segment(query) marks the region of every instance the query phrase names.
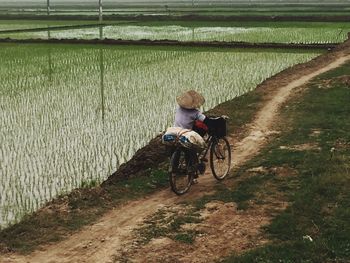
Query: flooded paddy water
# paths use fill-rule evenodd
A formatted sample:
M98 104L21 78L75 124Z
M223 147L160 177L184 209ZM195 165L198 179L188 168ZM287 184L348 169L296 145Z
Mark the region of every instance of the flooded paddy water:
M194 27L178 25L151 26L145 25L112 25L98 26L90 28L79 28L60 30L46 30L34 32L0 33L0 38L25 39L31 38L38 39L48 39L52 38L59 39L71 39L75 38L82 39L97 39L102 38L113 39L136 40L146 39L153 40L201 41L224 41L228 42L235 41L239 41L257 43L301 43L305 44L316 43L339 43L347 39L347 32L350 31L350 23L328 23L326 27L322 24L314 27L303 27L300 25L288 27L278 27L267 24L266 26L250 26L246 27L238 26L200 26Z
M205 110L252 90L265 79L295 64L307 61L318 55L318 52L296 52L292 50L259 50L176 48L126 47L114 47L73 45L39 45L35 44L19 45L0 44L0 194L0 227L5 227L21 219L25 214L36 210L47 201L60 194L93 182L102 182L123 163L130 159L135 152L161 131L172 124L176 102L174 97L187 89L199 90L206 98Z

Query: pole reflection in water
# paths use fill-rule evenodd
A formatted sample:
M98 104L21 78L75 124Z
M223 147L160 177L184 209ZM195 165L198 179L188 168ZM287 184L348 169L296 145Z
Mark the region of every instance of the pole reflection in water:
M48 51L48 67L49 71L48 69L49 74L48 79L49 77L49 82L52 83L52 61L51 48L49 48Z
M51 49L49 46L48 53L48 71L49 73L48 78L50 83L52 83L52 60ZM50 40L51 35L50 34L50 29L48 29L48 39Z
M99 22L101 23L103 19L103 9L102 0L99 0Z
M99 27L99 36L100 40L103 39L103 27L101 24Z
M105 117L105 108L104 91L104 61L103 52L103 48L100 48L99 53L100 72L100 82L101 100L101 105L102 121L104 121Z

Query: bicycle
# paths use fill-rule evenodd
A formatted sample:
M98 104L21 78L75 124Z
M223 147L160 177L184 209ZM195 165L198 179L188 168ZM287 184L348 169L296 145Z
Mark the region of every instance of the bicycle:
M170 159L169 176L170 185L173 192L179 195L185 194L190 188L193 183L194 178L198 177L198 174L204 174L206 167L205 162L208 151L210 151L210 165L213 176L219 181L224 179L230 171L231 165L231 148L229 143L225 136L226 136L226 123L227 117L221 117L217 118L210 118L211 125L208 125L209 129L207 134L206 143L207 147L199 153L194 149L187 148L178 143Z

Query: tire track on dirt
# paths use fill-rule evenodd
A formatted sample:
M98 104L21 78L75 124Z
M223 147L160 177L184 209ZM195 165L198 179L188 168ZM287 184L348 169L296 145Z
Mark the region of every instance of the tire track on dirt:
M0 261L8 263L19 262L45 262L49 263L60 262L113 262L113 258L118 258L117 252L132 240L131 236L132 232L143 219L152 214L162 207L183 201L183 197L179 197L174 194L168 189L166 189L141 199L129 202L105 214L99 221L92 225L84 228L80 231L71 235L64 241L54 244L47 245L29 255L24 256L15 254L3 256L0 256ZM350 59L350 55L346 56L340 56L326 66L321 68L317 68L311 73L301 77L293 81L289 84L281 87L274 92L271 99L265 103L261 110L257 114L255 119L249 126L249 133L244 139L234 145L233 165L238 167L258 153L266 142L268 137L275 132L271 128L278 113L279 107L288 100L294 89L305 84L316 76L339 66ZM215 180L208 171L204 176L200 177L200 184L194 186L190 193L186 195L186 199L195 199L209 193L213 188ZM207 255L205 260L210 260Z

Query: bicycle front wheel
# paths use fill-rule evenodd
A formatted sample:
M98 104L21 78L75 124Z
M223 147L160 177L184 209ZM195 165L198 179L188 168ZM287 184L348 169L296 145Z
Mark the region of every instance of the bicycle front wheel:
M172 191L178 195L181 195L187 192L190 188L192 183L193 177L193 173L190 172L190 168L192 164L191 160L185 149L179 147L173 154L171 158L171 162L169 174L169 178L170 184Z
M231 150L230 145L227 139L225 138L217 138L212 144L210 152L210 164L213 175L217 180L222 180L226 177L230 170L231 166Z

